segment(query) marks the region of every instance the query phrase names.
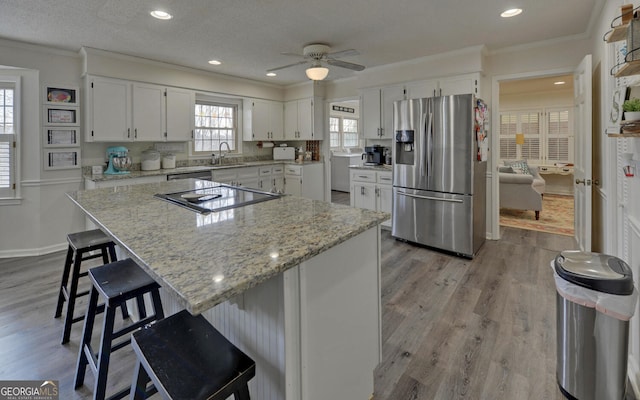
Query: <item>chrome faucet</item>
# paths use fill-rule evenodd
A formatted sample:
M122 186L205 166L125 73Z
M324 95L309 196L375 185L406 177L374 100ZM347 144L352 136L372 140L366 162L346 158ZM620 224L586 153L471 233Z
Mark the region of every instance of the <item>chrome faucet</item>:
M226 145L227 149L227 153L229 153L231 151L228 142L221 142L220 141L218 158L216 160L215 154L214 152L212 162L215 166L215 164L221 164L223 159L224 159L224 155L222 152L222 146L223 144Z

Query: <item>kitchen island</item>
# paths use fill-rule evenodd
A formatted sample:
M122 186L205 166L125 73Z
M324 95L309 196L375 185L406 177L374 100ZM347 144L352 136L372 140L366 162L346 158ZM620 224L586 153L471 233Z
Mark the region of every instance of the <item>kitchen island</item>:
M67 195L135 261L163 287L163 302L169 315L184 308L195 314L201 313L228 338L257 362L257 374L250 386L252 397L260 399L367 399L373 391L373 370L380 360L380 233L378 224L388 218L388 214L358 209L291 196L207 214L201 214L155 198L153 194L175 192L217 185L213 182L190 179L74 192Z

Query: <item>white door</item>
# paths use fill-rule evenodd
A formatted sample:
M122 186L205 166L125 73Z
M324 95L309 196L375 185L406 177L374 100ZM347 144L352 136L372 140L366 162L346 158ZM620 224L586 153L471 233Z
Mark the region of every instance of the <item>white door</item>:
M592 176L592 126L591 122L592 110L592 56L588 54L574 71L574 101L576 109L575 116L575 132L574 149L575 159L574 176L575 180L574 201L575 219L574 217L575 238L581 250L590 252L591 248Z

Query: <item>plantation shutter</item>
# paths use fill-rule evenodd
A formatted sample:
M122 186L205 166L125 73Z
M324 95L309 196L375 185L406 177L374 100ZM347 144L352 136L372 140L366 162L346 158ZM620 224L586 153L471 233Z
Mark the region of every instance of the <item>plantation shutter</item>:
M540 149L541 145L540 118L540 114L531 112L532 113L522 113L519 115L520 119L520 127L521 133L523 133L525 137L525 142L522 146L521 151L521 157L529 161L537 161L541 159Z
M16 140L15 109L14 99L15 95L14 84L10 82L0 82L0 198L4 198L15 197L14 171L15 169L15 144Z
M499 145L500 143L499 154L501 160L513 160L517 159L517 148L515 140L515 135L517 131L517 115L510 113L502 113L500 116L500 132Z
M547 163L569 163L572 159L571 150L573 147L573 135L570 128L570 116L569 110L565 109L549 110L547 121Z

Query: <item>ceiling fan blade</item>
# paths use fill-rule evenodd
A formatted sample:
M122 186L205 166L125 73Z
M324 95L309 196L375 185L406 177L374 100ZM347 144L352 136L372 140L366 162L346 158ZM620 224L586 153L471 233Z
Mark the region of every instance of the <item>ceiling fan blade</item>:
M272 72L295 66L307 63L307 61L301 61L294 63L278 67L266 70L268 71L266 72Z
M340 51L332 53L327 54L328 59L329 58L339 58L351 56L356 56L360 54L357 50L353 49L348 49L346 50Z
M331 65L348 69L356 71L361 71L365 69L365 66L353 63L342 61L341 60L327 59L326 62Z

